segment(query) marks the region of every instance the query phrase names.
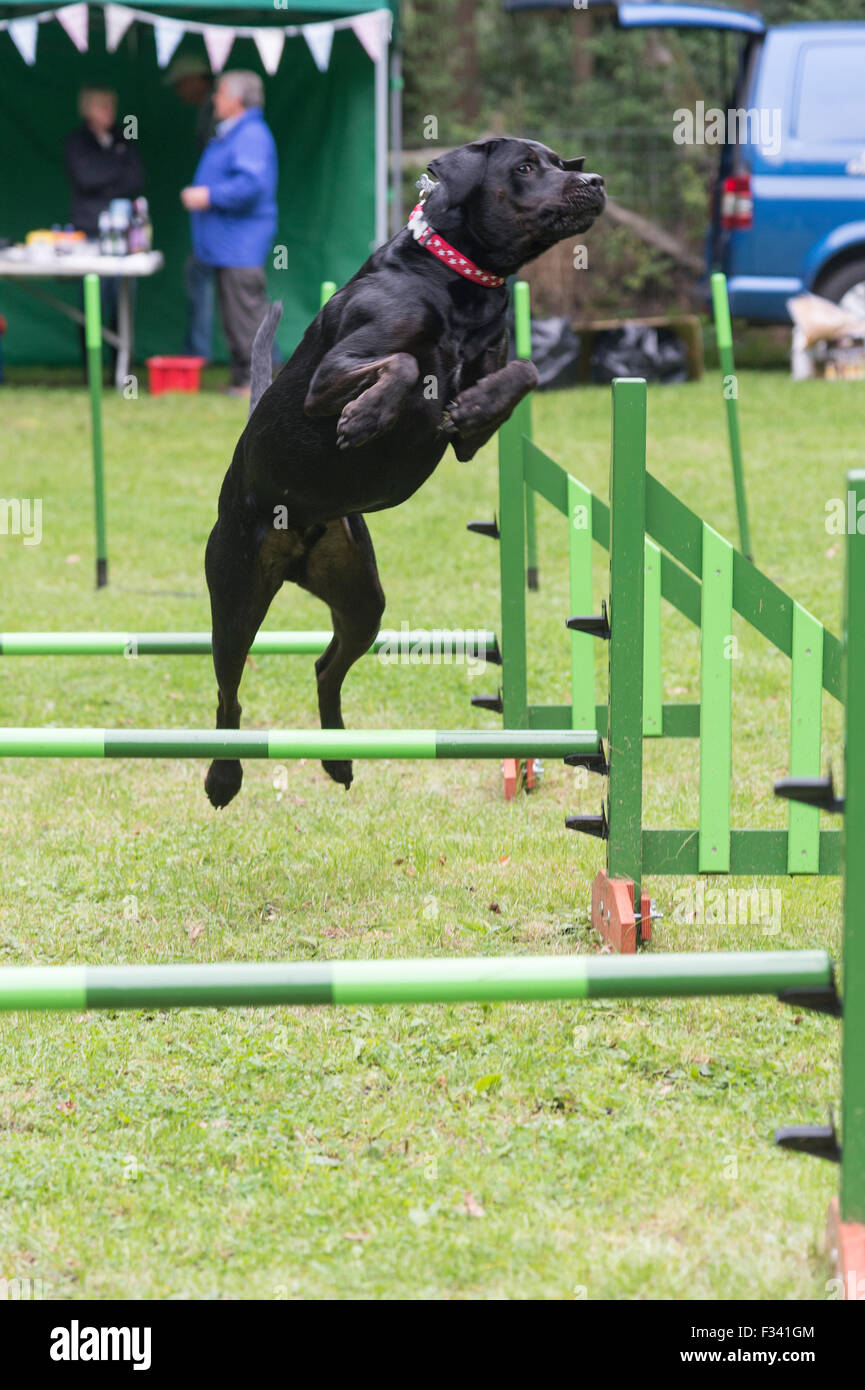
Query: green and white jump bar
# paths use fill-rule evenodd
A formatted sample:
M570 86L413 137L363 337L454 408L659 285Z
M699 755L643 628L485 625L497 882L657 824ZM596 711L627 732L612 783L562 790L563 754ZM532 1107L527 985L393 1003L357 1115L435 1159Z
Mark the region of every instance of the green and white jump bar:
M242 964L0 967L0 1010L65 1010L268 1005L369 1005L676 996L770 994L830 988L834 980L830 956L820 951L668 954L629 957L531 956L522 957Z
M211 633L207 632L42 632L0 632L0 656L121 655L130 658L147 655L208 655L212 649ZM495 633L484 629L407 629L381 630L369 650L370 654L397 657L473 657L501 665L501 655ZM304 631L264 631L257 634L250 649L252 654L322 654L334 636L329 630Z
M542 730L411 730L405 731L383 730L165 730L73 728L0 728L0 757L193 758L328 759L365 758L460 759L551 757L597 753L600 738L596 731Z

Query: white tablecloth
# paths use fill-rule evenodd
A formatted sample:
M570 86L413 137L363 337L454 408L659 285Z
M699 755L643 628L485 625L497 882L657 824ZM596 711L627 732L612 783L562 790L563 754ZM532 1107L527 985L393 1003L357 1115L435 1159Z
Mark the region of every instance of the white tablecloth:
M115 385L122 391L127 381L133 348L134 332L134 312L131 280L151 276L163 268L164 258L160 251L141 252L125 256L101 256L94 244L79 252L33 256L28 248L11 248L0 252L0 279L28 282L38 280L81 279L91 271L104 278L116 278L120 281L117 308L117 332L102 325L103 338L117 351ZM27 284L28 290L59 312L79 323L85 321L81 310Z

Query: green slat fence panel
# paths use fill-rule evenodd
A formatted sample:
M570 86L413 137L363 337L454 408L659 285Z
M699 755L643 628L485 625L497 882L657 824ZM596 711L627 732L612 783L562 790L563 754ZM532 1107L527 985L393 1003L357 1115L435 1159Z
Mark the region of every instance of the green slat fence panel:
M784 876L787 872L788 830L732 829L730 833L730 874L734 876ZM696 875L700 872L699 853L699 832L694 828L672 828L668 829L644 829L643 834L644 873L668 876ZM841 832L837 830L820 830L820 875L837 875L841 873Z
M663 738L699 738L700 728L700 706L695 703L664 703L663 708ZM566 729L571 727L571 705L528 705L528 727L532 729ZM608 708L606 704L596 704L593 726L602 738L607 737L608 723Z
M658 737L663 734L661 615L661 581L662 561L660 548L646 536L645 541L644 576L644 657L643 680L643 735Z
M592 556L592 491L568 475L569 575L569 601L571 614L589 614L593 612ZM594 726L595 703L594 680L595 643L590 635L573 631L570 634L571 648L571 728L588 728Z
M714 529L704 523L702 545L701 713L700 747L699 872L730 872L730 793L732 738L732 573L733 548Z
M821 765L823 640L823 626L797 602L794 603L791 674L790 773L793 777L819 776ZM819 868L820 816L819 810L791 800L789 805L788 860L788 873L817 873Z
M699 738L700 726L700 706L696 703L677 703L663 704L663 737L668 738Z
M525 484L533 489L563 515L567 515L567 473L530 439L524 436L523 440ZM595 512L597 513L598 498L594 498ZM608 548L608 540L600 542Z
M695 626L699 627L701 620L701 592L699 584L676 560L662 551L661 562L661 589L663 598L680 612Z
M662 596L696 626L701 622L701 596L698 578L701 574L702 520L650 474L646 474L647 534L662 547ZM793 599L736 551L733 563L733 605L736 612L788 657L792 651ZM527 482L564 515L567 510L567 477L563 470L530 440L524 440ZM822 688L841 701L841 645L838 637L824 629ZM604 501L593 495L593 539L604 548L609 549L609 509Z
M792 652L793 600L742 555L734 551L733 564L733 606L735 611L788 657ZM701 575L702 520L650 474L646 476L647 533L682 566L696 576ZM832 633L824 631L823 688L841 701L841 649L839 639ZM664 588L664 598L670 597Z
M646 494L647 534L698 579L701 574L702 527L704 522L651 474L646 474Z
M563 515L567 515L567 476L563 469L531 440L523 438L526 484L532 487ZM668 554L662 553L662 597L697 627L700 622L701 600L699 583L687 569ZM594 541L604 549L609 550L609 507L605 501L592 493L592 533ZM699 574L699 546L694 574ZM693 520L699 533L699 521L695 516ZM647 483L655 481L647 474ZM684 513L688 510L678 504ZM647 532L651 534L651 527L647 526Z

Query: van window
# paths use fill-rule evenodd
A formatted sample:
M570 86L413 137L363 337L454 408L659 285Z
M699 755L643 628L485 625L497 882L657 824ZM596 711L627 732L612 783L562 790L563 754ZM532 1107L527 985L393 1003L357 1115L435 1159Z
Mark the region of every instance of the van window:
M832 43L806 45L800 59L797 106L793 129L797 139L819 143L865 141L865 43L851 41L843 45Z

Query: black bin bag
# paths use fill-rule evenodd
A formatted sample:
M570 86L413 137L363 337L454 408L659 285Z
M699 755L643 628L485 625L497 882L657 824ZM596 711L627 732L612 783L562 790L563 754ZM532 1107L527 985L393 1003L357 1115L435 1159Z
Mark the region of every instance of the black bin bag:
M601 332L594 339L590 361L591 380L597 384L607 384L617 377L642 377L648 381L666 384L684 382L688 380L688 361L686 344L670 329L626 322L619 327Z
M531 359L539 374L538 389L574 386L577 382L577 369L581 342L564 315L545 318L533 318L531 322ZM510 354L512 358L516 355L514 338L513 317L511 313L509 320Z

